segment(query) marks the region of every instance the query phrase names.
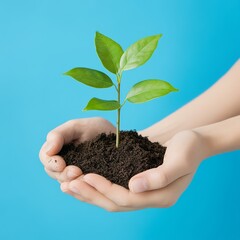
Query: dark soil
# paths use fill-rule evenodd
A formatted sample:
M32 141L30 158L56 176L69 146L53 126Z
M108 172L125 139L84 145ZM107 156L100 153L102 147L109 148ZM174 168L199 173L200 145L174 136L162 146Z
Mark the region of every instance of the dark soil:
M116 135L112 133L108 135L102 133L92 140L84 142L76 146L72 143L64 146L59 154L63 157L67 165L75 165L79 167L84 174L91 173L96 173L103 176L112 182L120 185L128 189L128 183L131 177L139 173L148 169L157 167L162 164L166 148L157 143L150 142L147 137L143 137L135 131L121 131L120 136L120 144L118 148L116 148L115 143Z

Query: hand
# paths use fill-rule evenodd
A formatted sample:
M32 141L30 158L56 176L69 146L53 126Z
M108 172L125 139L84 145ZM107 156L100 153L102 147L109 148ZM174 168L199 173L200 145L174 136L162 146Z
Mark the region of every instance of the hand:
M200 134L189 130L178 133L166 143L167 149L163 164L157 168L151 169L136 175L130 180L129 185L130 191L118 185L112 183L103 177L96 174L91 174L83 175L70 182L62 183L61 188L62 190L78 199L98 206L104 208L109 211L127 211L151 207L170 207L175 203L190 183L201 161L208 156L208 149Z
M43 145L40 151L39 156L41 161L45 168L45 170L52 178L56 179L60 182L66 182L74 179L81 176L82 172L78 167L74 166L66 166L65 161L61 157L57 155L64 145L73 142L77 144L84 141L90 140L99 134L103 132L108 133L115 132L115 127L108 121L102 118L94 117L96 118L91 118L71 120L58 127L54 129L48 133L46 142Z

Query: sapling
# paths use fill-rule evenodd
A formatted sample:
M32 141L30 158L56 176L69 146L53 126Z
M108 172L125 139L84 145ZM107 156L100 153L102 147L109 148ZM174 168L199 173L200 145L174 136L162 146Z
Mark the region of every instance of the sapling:
M165 81L157 79L149 79L138 82L133 86L127 94L123 102L121 104L121 84L123 72L132 69L136 68L146 63L150 59L158 44L159 39L162 37L162 34L146 37L139 40L130 46L124 51L120 45L110 38L96 31L95 40L95 44L97 53L103 65L107 70L116 75L116 79L115 84L108 75L100 71L93 69L81 67L76 67L65 73L67 75L82 83L95 88L105 88L114 87L117 94L116 100L105 100L94 97L89 101L84 109L85 111L90 110L103 110L101 111L117 110L116 133L116 146L118 149L120 136L120 118L121 110L127 100L132 103L142 103L165 95L171 92L178 90L169 83Z

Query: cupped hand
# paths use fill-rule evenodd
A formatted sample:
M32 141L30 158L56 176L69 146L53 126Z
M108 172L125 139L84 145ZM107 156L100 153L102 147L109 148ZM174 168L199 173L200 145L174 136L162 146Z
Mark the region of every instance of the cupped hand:
M61 184L61 190L80 200L96 205L110 211L127 211L152 207L169 207L175 204L178 199L190 183L201 161L208 156L208 150L207 145L202 137L196 132L188 130L178 133L165 144L167 148L164 159L164 163L160 166L135 175L129 182L129 190L118 185L112 183L103 177L96 174L92 174L82 175L74 180L69 182L65 182Z
M99 134L104 132L106 133L115 132L115 127L108 121L102 118L97 117L93 118L87 118L71 120L59 126L48 133L46 141L43 145L39 153L39 157L48 175L55 179L57 179L60 183L70 181L82 175L81 171L78 167L74 166L66 166L65 161L58 154L64 145L73 142L77 144L92 139Z

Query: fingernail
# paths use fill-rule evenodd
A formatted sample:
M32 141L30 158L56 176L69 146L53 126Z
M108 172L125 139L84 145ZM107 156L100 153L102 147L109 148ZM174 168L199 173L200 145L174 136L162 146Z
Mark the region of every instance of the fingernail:
M68 184L64 182L60 185L61 190L64 192L68 191L67 190L67 186Z
M71 179L74 178L78 176L74 171L70 170L68 171L67 172L67 177Z
M136 178L136 179L132 181L131 186L132 191L136 193L138 193L143 192L147 190L147 184L145 179L143 178Z

